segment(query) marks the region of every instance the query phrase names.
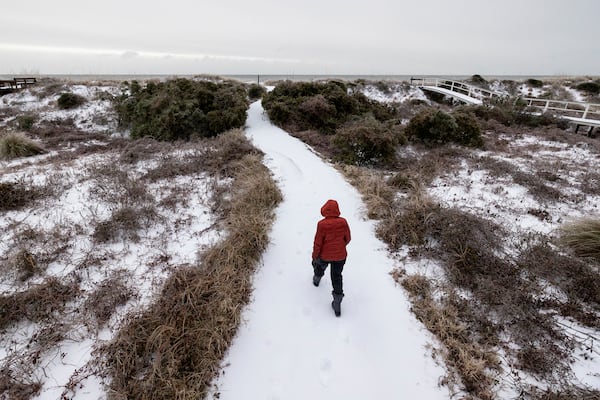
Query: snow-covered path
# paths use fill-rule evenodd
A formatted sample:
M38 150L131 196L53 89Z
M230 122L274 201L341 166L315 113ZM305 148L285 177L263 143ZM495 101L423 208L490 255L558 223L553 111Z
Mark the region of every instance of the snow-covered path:
M367 399L448 399L448 390L438 388L438 380L445 372L433 362L425 346L428 335L408 310L408 301L389 275L395 263L388 256L383 243L375 238L373 222L364 219L364 207L356 190L331 166L324 162L303 143L270 124L259 101L250 106L247 133L256 146L265 152L267 166L273 171L285 198L279 207L271 235L271 243L264 255L264 264L255 277L253 300L243 313L244 321L224 362L224 373L215 383L221 400L258 399L362 400ZM312 285L311 250L317 221L321 218L320 207L329 198L337 199L343 217L348 220L352 233L352 241L348 247L349 256L344 271L344 297L341 318L336 318L331 308L331 285L328 270L318 289Z

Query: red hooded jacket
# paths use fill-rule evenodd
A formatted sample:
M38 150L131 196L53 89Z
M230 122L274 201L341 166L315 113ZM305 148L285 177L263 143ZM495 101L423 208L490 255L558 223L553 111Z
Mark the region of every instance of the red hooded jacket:
M351 241L351 236L349 226L346 220L340 216L339 206L336 200L329 200L321 207L321 214L325 217L318 222L314 242L312 257L313 260L319 258L326 261L338 261L345 260L347 256L346 245Z

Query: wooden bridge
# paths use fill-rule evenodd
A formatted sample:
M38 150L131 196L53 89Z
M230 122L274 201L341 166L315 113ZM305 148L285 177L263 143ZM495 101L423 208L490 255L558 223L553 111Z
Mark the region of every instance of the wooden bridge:
M521 98L526 104L529 110L541 114L546 113L550 113L556 117L565 119L577 125L575 130L577 133L581 126L588 126L588 136L591 136L593 129L600 127L600 104L533 98ZM507 98L506 94L496 92L480 88L463 82L440 78L411 78L411 84L415 84L423 90L439 93L456 99L467 104L480 105L489 100L493 99Z
M580 102L552 100L548 99L530 98L522 98L528 107L540 113L550 113L556 117L566 119L575 124L576 124L576 133L581 126L588 126L588 135L591 135L594 128L600 127L600 104Z
M494 98L499 98L506 97L505 94L492 91L474 86L463 82L440 78L411 78L411 84L416 84L420 89L449 96L467 104L480 105L485 101Z
M9 93L22 88L26 87L26 86L35 84L37 82L36 78L14 78L11 80L0 80L0 94Z

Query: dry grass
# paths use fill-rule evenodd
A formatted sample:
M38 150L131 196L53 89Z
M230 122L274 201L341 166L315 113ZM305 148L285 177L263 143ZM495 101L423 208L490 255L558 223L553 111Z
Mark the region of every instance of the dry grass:
M516 166L504 160L499 160L485 156L477 159L474 163L475 167L479 168L487 169L491 176L504 176L511 177L513 182L527 188L528 192L538 201L556 201L564 198L564 195L557 189L547 184L548 181L553 181L552 176L544 173L530 173L522 171Z
M396 203L390 211L388 217L381 220L377 227L377 233L379 238L385 241L392 250L398 250L403 244L414 245L421 245L426 246L427 237L426 232L426 228L429 220L438 207L425 192L422 187L418 186L411 191L404 200Z
M41 192L38 188L28 185L22 180L15 182L0 182L0 212L20 209L30 204L41 197Z
M115 311L117 307L124 304L134 296L134 290L125 283L125 274L117 274L101 282L94 291L87 298L83 306L86 312L92 316L96 323L97 327L101 327L107 323Z
M442 343L441 355L449 369L448 385L461 383L464 390L476 398L492 399L500 364L495 355L499 348L503 349L508 367L515 371L524 371L546 382L559 383L569 372L570 355L575 345L572 339L564 334L552 316L558 314L575 318L589 326L596 324L597 289L600 285L587 264L559 254L549 247L541 251L533 239L521 248L522 256L515 260L503 252L508 233L492 222L460 210L440 207L429 198L419 180L419 169L408 176L401 171L386 181L379 172L357 168L345 173L363 195L372 215L379 218L377 234L393 251L408 245L411 256L422 255L438 260L444 273L444 284L434 283L421 275L405 276L401 273L393 273L394 278L409 292L413 312ZM551 298L543 291L548 282L562 291ZM504 174L514 174L512 166L507 163L493 163ZM420 169L425 172L425 183L438 172ZM567 293L569 302L559 301L560 293Z
M42 383L37 379L21 373L21 371L15 371L7 367L0 369L0 393L7 399L29 399L34 397L39 394L42 388Z
M585 258L592 258L600 262L600 220L592 218L586 218L563 225L561 228L561 243L573 250L577 256Z
M450 370L450 377L445 383L451 387L453 386L452 382L462 381L464 390L480 399L489 400L494 398L491 388L500 366L499 360L493 351L474 340L469 325L460 321L459 312L450 301L443 299L439 302L433 299L433 285L424 275L411 275L399 280L409 295L412 305L411 309L417 317L431 332L437 336L443 346L441 354Z
M29 157L45 153L46 151L41 145L27 137L25 134L19 133L8 133L0 137L0 159L9 160L24 157Z
M26 281L30 278L38 274L43 270L38 263L36 256L25 249L18 249L15 253L11 255L7 261L7 265L8 269L15 271L17 275L17 279L22 282Z
M233 177L229 200L219 208L223 214L223 226L227 227L227 237L205 253L200 266L182 266L167 280L157 301L145 311L131 318L119 332L113 342L104 349L105 360L112 379L110 388L113 398L178 399L197 399L203 397L209 384L218 373L219 365L239 326L242 306L249 301L252 277L262 254L268 243L268 231L273 219L273 209L281 199L280 192L256 154L238 154L236 158L234 149L239 148L240 142L247 142L239 132L217 140L216 146L233 146L229 149L214 150L218 156L209 165ZM218 165L219 159L224 165Z
M92 237L96 243L102 243L120 240L130 240L136 242L140 239L138 232L140 229L149 227L153 221L159 217L155 207L153 205L141 206L143 207L124 206L114 211L109 219L101 222L96 225Z
M528 394L526 399L537 400L596 400L600 399L600 391L595 389L581 387L567 386L557 390L545 389L547 390L541 390L537 388L531 388L527 390Z
M4 329L13 323L26 319L30 321L39 322L51 319L53 314L63 309L66 303L74 299L79 293L78 283L75 281L65 283L56 278L48 278L42 284L34 285L24 291L0 296L0 330Z
M367 211L369 218L378 219L383 219L389 216L390 212L390 205L394 203L395 193L385 182L385 178L382 173L371 170L366 170L359 167L348 165L341 165L339 167L346 178L351 184L358 188L363 195L363 200L367 206Z

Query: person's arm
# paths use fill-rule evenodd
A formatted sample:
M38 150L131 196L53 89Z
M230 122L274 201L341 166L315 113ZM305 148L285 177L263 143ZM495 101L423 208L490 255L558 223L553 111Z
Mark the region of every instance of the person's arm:
M315 260L319 258L321 250L324 237L323 236L323 232L321 227L320 224L317 224L317 228L314 240L313 246L312 259Z
M345 228L345 232L344 237L345 243L347 246L351 240L351 235L349 226L346 220Z

